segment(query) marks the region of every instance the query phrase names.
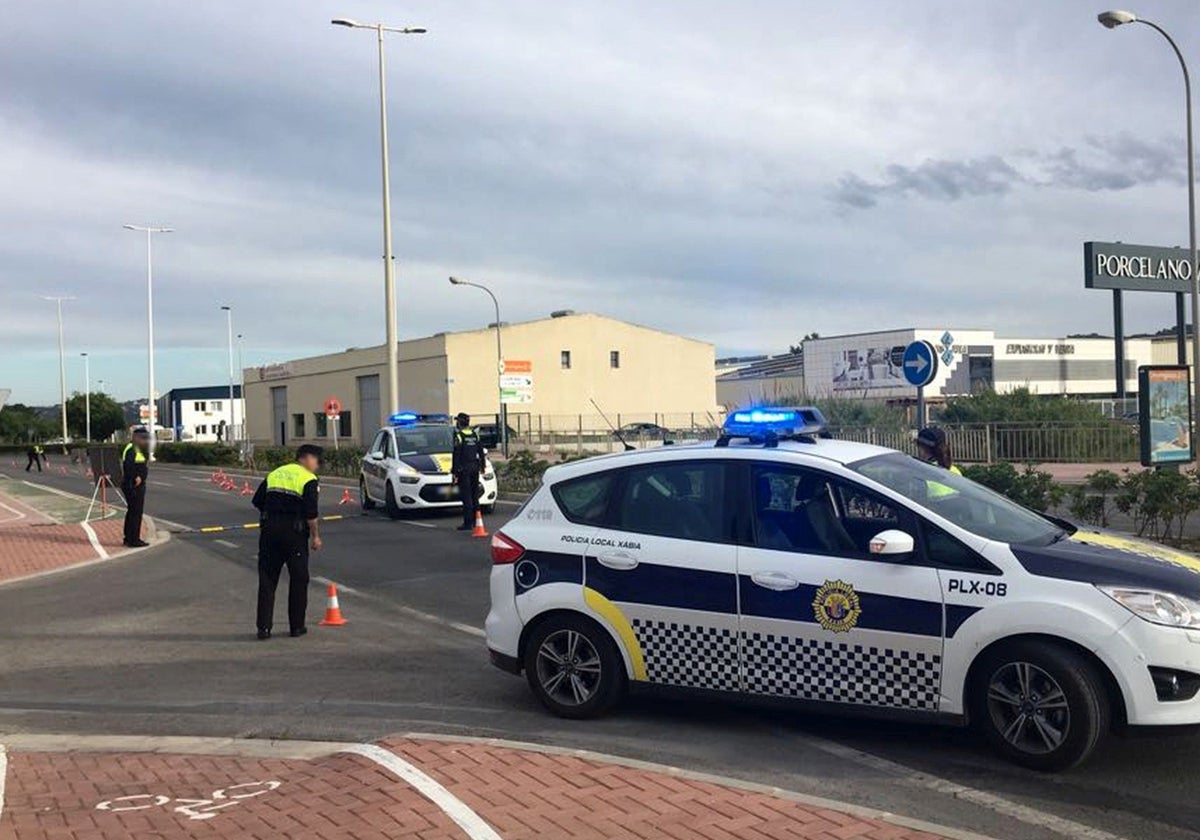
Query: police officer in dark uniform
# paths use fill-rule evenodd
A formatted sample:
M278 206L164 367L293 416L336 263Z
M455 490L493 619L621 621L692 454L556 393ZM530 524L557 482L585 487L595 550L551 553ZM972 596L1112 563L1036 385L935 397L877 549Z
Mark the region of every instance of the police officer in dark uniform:
M126 445L122 454L122 492L126 501L126 512L124 522L124 545L133 548L145 547L149 544L141 539L141 531L148 474L148 460L149 434L146 428L140 426L133 431L131 442Z
M322 546L318 523L319 482L316 473L320 466L323 448L306 444L298 448L295 461L275 469L261 482L251 501L261 514L258 566L259 578L257 613L257 635L260 640L270 639L273 622L275 594L283 566L287 567L289 576L288 613L291 637L299 637L306 633L305 619L307 608L309 573L309 550L318 551Z
M453 482L459 486L463 507L463 523L457 530L473 530L475 517L479 507L479 494L481 477L485 469L485 458L483 445L476 430L471 427L469 414L459 412L455 419L454 441L451 472Z
M39 473L43 471L44 448L39 444L35 443L31 443L27 451L27 465L24 471L29 472L32 466L36 464Z

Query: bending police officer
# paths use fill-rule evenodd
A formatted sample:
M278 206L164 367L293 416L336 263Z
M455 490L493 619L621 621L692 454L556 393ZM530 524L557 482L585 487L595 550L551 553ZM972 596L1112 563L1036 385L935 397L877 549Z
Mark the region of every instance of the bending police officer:
M316 473L320 466L323 448L308 444L298 447L295 461L275 469L261 482L251 501L261 514L258 567L257 634L260 640L270 639L273 622L275 594L283 566L288 568L288 614L291 637L305 635L309 576L309 550L318 551L322 546L318 523L319 482Z
M452 481L458 485L463 506L463 523L457 530L472 530L479 505L481 478L485 468L485 457L483 445L477 432L470 425L470 416L461 412L455 418L454 442L451 467Z
M24 471L29 472L32 466L36 464L39 473L43 471L43 466L44 448L39 444L35 443L31 443L27 451L27 465Z
M122 453L122 490L126 503L126 512L124 522L124 546L136 548L144 547L149 544L141 539L141 532L148 475L149 432L143 426L133 430L131 442L126 445Z

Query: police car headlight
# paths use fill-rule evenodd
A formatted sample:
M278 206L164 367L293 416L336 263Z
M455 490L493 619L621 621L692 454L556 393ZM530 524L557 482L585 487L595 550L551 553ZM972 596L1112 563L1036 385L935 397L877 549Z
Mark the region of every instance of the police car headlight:
M1139 590L1120 587L1100 586L1101 591L1142 619L1155 624L1173 627L1195 628L1200 629L1200 602L1192 599L1170 593L1150 590Z
M420 473L413 467L404 463L396 465L395 470L401 482L407 484L414 484L419 482L420 478Z

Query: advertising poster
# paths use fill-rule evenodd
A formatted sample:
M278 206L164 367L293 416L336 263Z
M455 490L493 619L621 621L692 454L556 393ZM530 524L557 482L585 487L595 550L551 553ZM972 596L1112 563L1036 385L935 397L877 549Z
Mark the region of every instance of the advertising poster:
M841 390L858 390L887 387L907 387L903 374L902 365L903 347L896 348L886 346L844 350L835 356L833 363L832 389L836 391ZM892 351L900 350L899 355Z
M1146 466L1185 463L1193 460L1194 448L1191 431L1190 374L1187 366L1141 366L1139 370L1139 418L1141 445L1141 463Z

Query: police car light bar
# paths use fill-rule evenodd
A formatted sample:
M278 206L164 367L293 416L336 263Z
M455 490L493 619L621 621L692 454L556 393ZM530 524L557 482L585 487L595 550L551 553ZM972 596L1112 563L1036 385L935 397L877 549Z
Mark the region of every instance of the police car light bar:
M450 419L449 415L444 413L422 414L410 411L403 411L391 415L388 419L389 426L398 426L413 425L419 423L447 423Z
M735 437L755 439L780 438L818 435L826 429L827 423L821 412L816 407L767 407L735 411L728 416L723 426L723 436L729 438Z

